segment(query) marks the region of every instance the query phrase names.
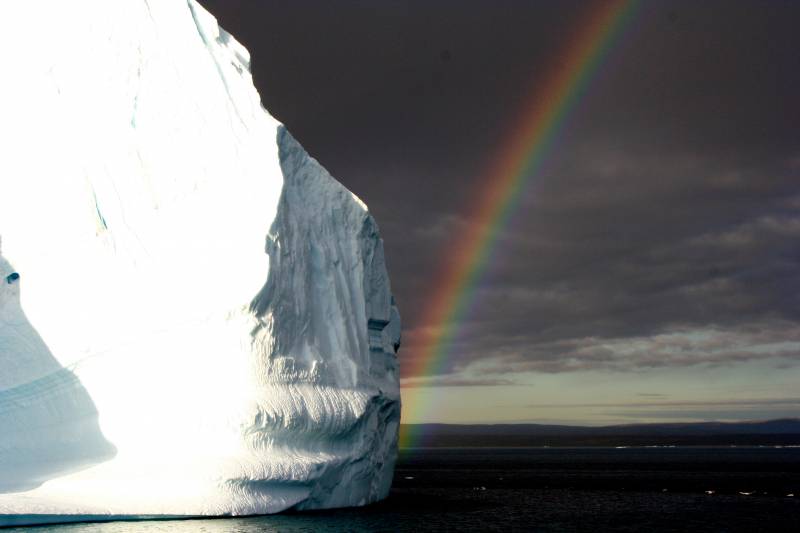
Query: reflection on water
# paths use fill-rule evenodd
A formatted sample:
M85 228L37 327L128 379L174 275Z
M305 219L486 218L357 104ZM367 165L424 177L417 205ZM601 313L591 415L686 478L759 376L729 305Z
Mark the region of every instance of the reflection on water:
M63 524L59 525L39 526L32 529L21 527L1 530L23 533L194 533L283 533L329 531L374 531L403 530L391 528L392 520L383 513L377 514L361 509L347 509L343 510L319 513L280 515L240 518L133 521Z
M292 531L309 531L309 524L302 528L298 529L290 523L286 523L286 517L259 517L255 518L240 518L218 519L146 521L100 523L88 524L86 523L37 527L33 530L26 528L13 528L5 531L31 532L88 533L153 533L169 532L180 533L184 532L201 533L236 533ZM269 524L273 520L275 524Z

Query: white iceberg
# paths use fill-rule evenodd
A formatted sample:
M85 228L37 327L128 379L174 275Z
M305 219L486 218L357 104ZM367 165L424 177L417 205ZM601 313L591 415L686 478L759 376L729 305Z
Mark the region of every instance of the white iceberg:
M401 321L392 297L378 228L363 203L333 179L261 105L249 71L249 55L195 0L84 0L80 2L45 1L4 5L5 26L0 47L6 77L0 89L0 141L3 147L0 205L0 525L137 516L244 515L367 504L388 495L395 463L400 409L397 352Z

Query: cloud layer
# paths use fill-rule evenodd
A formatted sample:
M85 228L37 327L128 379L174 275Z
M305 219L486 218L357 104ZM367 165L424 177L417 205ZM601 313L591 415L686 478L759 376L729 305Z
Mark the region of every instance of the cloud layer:
M516 372L531 371L552 373L599 369L627 371L697 365L734 365L746 361L786 367L800 363L800 134L800 35L796 30L800 4L716 1L697 3L647 2L573 113L543 172L531 179L512 224L504 228L490 268L439 378L426 381L406 374L405 386L508 385ZM420 323L433 292L432 273L450 261L452 243L474 220L475 199L496 176L486 174L522 108L545 80L585 6L585 2L501 3L481 1L383 2L378 6L305 0L287 3L206 0L205 4L252 50L255 77L267 105L339 179L368 202L382 228L394 288L406 324L402 353L404 373L415 367L423 332L437 325Z

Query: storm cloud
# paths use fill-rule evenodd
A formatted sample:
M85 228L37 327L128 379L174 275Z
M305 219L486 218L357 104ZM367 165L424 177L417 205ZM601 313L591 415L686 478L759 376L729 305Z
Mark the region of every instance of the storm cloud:
M495 177L487 173L523 106L546 80L587 2L399 1L369 2L201 0L252 52L254 77L267 106L337 178L367 202L382 228L393 286L406 325L401 356L406 386L467 386L480 370L484 386L514 383L507 375L523 371L555 373L592 369L633 370L668 366L731 365L755 360L778 366L800 364L800 92L800 4L788 2L645 2L567 122L541 173L531 177L513 221L502 230L494 258L442 372L450 375L431 382L410 381L424 331L435 326L421 321L435 287L432 276L452 258L451 243L473 223L476 200Z

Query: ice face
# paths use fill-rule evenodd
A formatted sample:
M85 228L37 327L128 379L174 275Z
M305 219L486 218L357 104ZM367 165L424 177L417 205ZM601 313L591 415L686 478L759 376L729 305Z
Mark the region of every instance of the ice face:
M21 277L0 254L0 354L0 429L0 493L19 492L36 488L49 478L82 469L112 457L115 450L104 438L98 426L96 409L88 394L71 371L60 366L27 318L20 305Z
M74 3L53 1L7 5L3 14L18 23L0 37L0 55L14 79L0 87L0 135L5 146L0 215L0 524L40 523L47 514L63 518L157 515L248 514L366 504L387 495L395 462L400 409L396 352L400 333L399 315L393 301L378 228L363 203L334 180L261 105L249 74L249 54L195 1L96 0Z

